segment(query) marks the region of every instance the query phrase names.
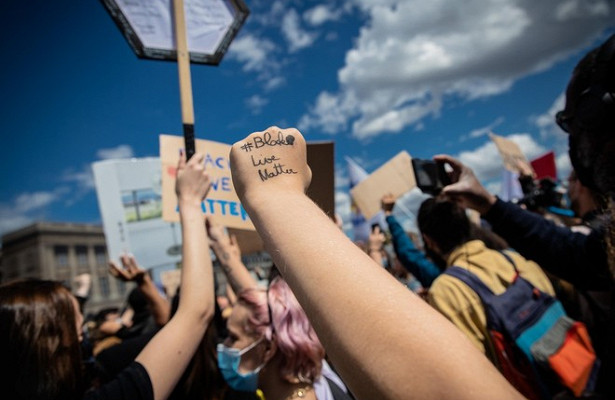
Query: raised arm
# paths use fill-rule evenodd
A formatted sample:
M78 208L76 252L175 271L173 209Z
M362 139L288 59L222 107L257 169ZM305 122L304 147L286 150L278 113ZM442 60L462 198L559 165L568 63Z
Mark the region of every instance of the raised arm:
M168 300L161 295L147 271L141 268L133 255L124 254L119 258L122 264L122 268L115 261L109 261L109 269L111 274L116 278L126 282L136 282L138 288L146 298L151 310L154 320L158 326L164 326L169 320L171 307Z
M306 162L306 144L298 130L273 127L263 132L256 132L234 145L231 152L233 183L244 205L280 271L289 284L306 312L331 358L344 379L359 399L407 399L410 395L422 399L515 399L521 398L487 360L453 325L418 297L399 284L383 269L373 267L373 260L353 244L304 193L311 180L311 172Z
M383 266L383 262L387 262L383 253L383 248L385 241L385 237L379 226L372 227L372 229L368 238L368 248L367 250L369 255L379 266Z
M203 336L214 312L214 290L212 265L208 249L208 242L201 207L201 203L210 189L210 179L203 167L204 155L196 153L187 163L183 154L178 165L176 187L182 231L183 246L182 250L181 295L178 309L174 316L148 344L138 356L136 360L144 366L148 373L152 382L155 400L167 398L184 371Z
M516 205L502 201L487 191L476 178L472 170L454 158L446 155L439 155L434 158L449 164L453 169L453 183L444 188L443 192L464 206L477 210L491 224L493 231L502 237L523 256L536 262L545 270L584 289L608 290L610 273L608 267L605 245L603 238L604 232L595 229L587 235L559 226L537 214L524 210Z
M212 218L207 217L207 231L210 241L210 245L220 263L230 285L235 293L239 293L244 289L256 287L257 283L241 260L241 250L234 235L229 236L225 231L224 227L215 223Z
M381 200L381 206L385 214L387 222L396 254L403 267L416 277L421 283L423 287L428 288L441 273L440 269L432 262L419 250L415 246L392 213L396 201L392 195L385 195Z

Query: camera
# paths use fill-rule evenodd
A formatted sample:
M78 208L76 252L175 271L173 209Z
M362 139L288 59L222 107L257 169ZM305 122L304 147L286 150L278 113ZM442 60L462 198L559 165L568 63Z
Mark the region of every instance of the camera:
M412 158L412 165L414 172L416 183L421 191L436 197L444 187L451 183L448 174L445 169L443 162L437 162L432 160L418 159Z
M523 205L529 210L534 211L551 207L561 208L563 205L563 194L560 190L559 192L557 183L550 178L543 178L536 182L530 178L526 180L519 179L525 196L515 202Z

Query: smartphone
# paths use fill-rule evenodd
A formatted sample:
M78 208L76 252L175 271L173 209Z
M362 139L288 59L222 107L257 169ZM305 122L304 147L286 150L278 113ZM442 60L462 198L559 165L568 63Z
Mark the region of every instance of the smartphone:
M437 162L432 160L418 159L412 158L412 165L417 185L422 192L429 194L436 197L444 187L451 183L448 174L445 169L443 162Z

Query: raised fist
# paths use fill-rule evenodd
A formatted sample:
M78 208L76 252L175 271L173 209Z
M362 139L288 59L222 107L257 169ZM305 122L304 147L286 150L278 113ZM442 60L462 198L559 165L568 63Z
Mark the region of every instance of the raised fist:
M255 132L233 145L230 154L230 159L233 182L236 191L242 203L249 205L254 196L264 194L276 195L282 192L294 191L305 193L311 181L311 171L307 163L305 140L300 132L293 128L283 129L273 126L262 132Z

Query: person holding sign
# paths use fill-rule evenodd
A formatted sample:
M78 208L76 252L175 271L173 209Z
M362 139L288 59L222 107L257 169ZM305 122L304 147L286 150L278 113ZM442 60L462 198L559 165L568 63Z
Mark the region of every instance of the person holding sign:
M189 161L182 155L178 167L176 190L179 202L183 241L183 264L181 286L182 297L176 314L152 339L132 363L116 379L94 391L87 391L81 374L80 337L82 317L76 300L72 294L58 282L39 280L24 280L0 285L0 348L2 372L0 379L3 398L16 399L164 399L168 397L182 374L197 347L214 313L214 294L212 264L208 252L207 239L200 205L210 189L210 179L203 167L203 154L196 154Z
M321 210L304 194L311 180L311 171L307 164L305 140L298 130L270 127L266 131L253 133L233 145L230 156L233 182L237 192L274 261L311 321L328 354L352 392L362 399L407 399L410 395L422 399L518 399L522 398L488 361L456 328L436 311L401 285L385 270L374 267L372 259L349 240ZM272 160L275 167L254 166L253 158ZM262 143L267 136L276 138L260 148L257 153L253 148L256 143ZM261 179L264 167L268 169L267 179Z

